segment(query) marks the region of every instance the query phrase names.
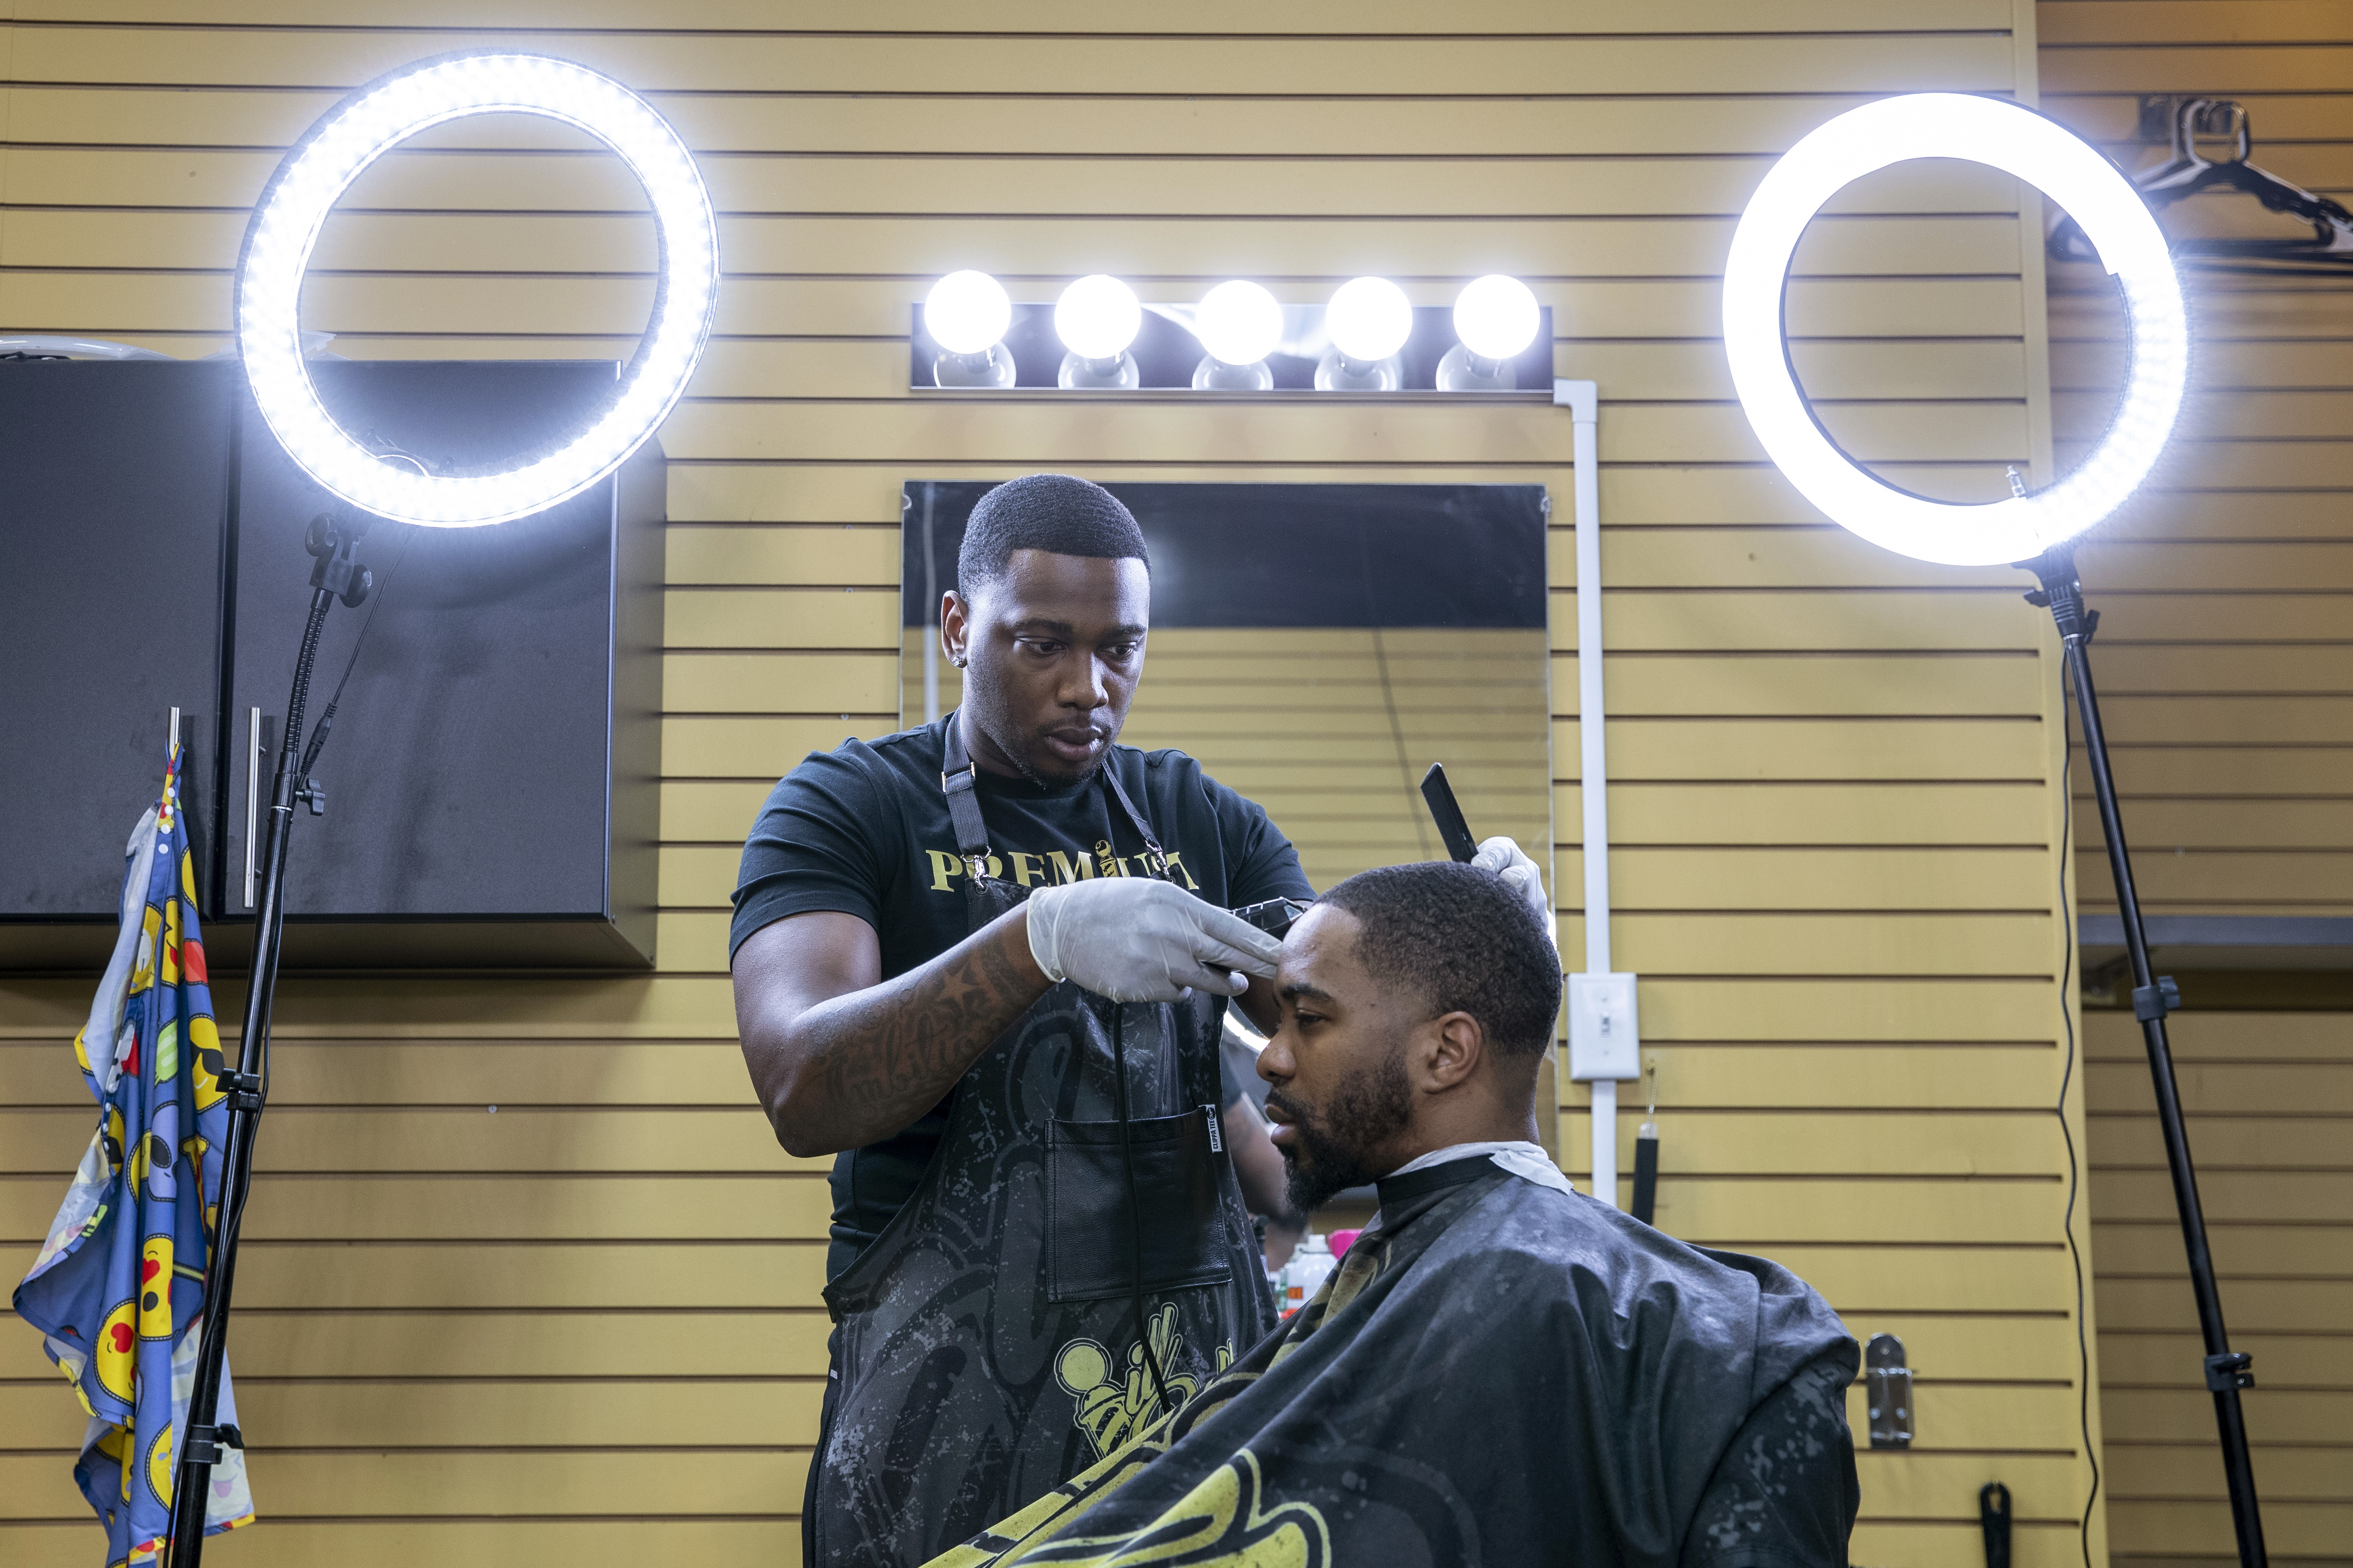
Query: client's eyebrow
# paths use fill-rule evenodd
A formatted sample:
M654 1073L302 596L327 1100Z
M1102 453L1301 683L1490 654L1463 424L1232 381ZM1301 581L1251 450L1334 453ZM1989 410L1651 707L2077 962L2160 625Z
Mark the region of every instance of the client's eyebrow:
M1330 1005L1336 1001L1332 994L1317 987L1303 984L1292 984L1279 988L1278 994L1282 999L1294 1001L1302 998Z

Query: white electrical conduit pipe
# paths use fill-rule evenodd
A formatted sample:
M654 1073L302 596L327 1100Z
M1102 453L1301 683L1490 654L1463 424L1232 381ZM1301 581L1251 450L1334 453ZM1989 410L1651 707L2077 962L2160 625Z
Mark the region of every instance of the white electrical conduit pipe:
M1555 380L1555 405L1569 406L1572 415L1580 761L1581 850L1584 881L1585 972L1595 975L1611 973L1606 757L1598 453L1598 386L1591 381ZM1592 1193L1600 1201L1618 1206L1617 1136L1617 1082L1609 1079L1591 1081Z

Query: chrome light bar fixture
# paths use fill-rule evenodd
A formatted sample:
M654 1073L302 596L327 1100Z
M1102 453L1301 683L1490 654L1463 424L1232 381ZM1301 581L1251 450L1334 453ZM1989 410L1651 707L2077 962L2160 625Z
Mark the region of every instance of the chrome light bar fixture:
M1479 278L1464 288L1451 307L1417 307L1391 280L1366 276L1345 282L1323 304L1282 304L1264 286L1243 279L1220 282L1196 303L1145 303L1122 280L1102 274L1077 279L1052 302L1016 303L997 279L975 270L942 277L911 314L910 386L921 390L1195 391L1214 394L1284 392L1518 394L1550 398L1553 376L1551 315L1522 281L1501 274Z

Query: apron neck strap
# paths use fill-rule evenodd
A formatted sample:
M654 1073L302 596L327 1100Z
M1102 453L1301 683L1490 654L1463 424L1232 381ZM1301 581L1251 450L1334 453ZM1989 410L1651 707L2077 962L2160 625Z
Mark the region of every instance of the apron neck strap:
M1144 846L1144 863L1155 879L1169 880L1169 868L1166 855L1154 835L1147 821L1122 784L1112 759L1107 755L1101 768L1101 776Z
M970 879L976 883L982 876L990 855L987 831L976 792L976 770L967 756L961 737L961 714L951 714L945 724L942 783L956 838L958 858L965 861Z

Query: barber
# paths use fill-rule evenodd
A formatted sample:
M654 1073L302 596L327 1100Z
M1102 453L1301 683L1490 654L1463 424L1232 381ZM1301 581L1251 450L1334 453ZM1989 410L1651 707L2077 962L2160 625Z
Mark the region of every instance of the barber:
M1269 1030L1278 942L1228 909L1312 894L1292 847L1259 807L1208 777L1189 756L1115 745L1145 659L1151 568L1141 530L1115 497L1076 478L1039 473L994 488L973 510L939 629L945 656L965 672L962 708L936 724L810 756L775 790L746 843L732 932L733 984L743 1052L781 1144L798 1157L835 1152L826 1300L835 1323L822 1424L804 1507L804 1562L828 1566L918 1564L1069 1479L1229 1363L1275 1322L1220 1113L1219 1036L1229 1000Z

